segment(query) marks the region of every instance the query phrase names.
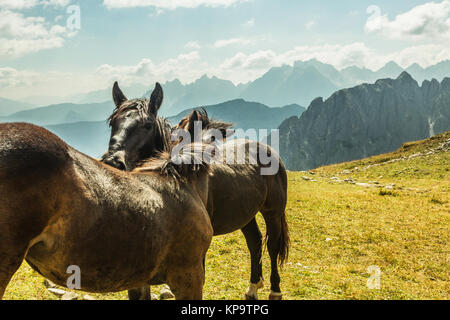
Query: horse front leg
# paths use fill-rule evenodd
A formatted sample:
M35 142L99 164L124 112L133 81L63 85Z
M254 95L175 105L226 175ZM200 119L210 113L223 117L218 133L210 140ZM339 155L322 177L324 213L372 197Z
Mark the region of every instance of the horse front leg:
M167 282L175 296L176 300L202 300L203 294L203 288L205 280L205 273L202 260L198 265L190 268L182 267L173 267L168 269L167 276Z
M0 300L2 300L7 287L12 277L22 264L27 248L26 246L21 246L7 245L6 242L0 242Z
M245 237L248 249L249 249L251 257L251 273L250 286L245 296L246 300L258 300L258 295L257 293L259 289L263 288L262 264L261 260L262 256L262 235L260 231L255 218L253 218L251 222L241 229Z

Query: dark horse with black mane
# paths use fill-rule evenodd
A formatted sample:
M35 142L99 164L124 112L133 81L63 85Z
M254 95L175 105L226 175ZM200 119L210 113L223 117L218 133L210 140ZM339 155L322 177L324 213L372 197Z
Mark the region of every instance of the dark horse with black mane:
M141 173L131 173L118 170L89 157L72 148L47 130L30 124L18 123L0 124L0 193L2 197L0 204L0 298L2 298L9 281L25 259L35 271L59 285L66 286L68 278L67 269L71 266L78 266L81 273L81 290L91 292L115 292L153 284L168 283L173 290L177 299L201 299L204 282L204 258L213 236L213 230L206 208L208 192L208 163L195 161L196 165L176 164L171 160L170 152L161 153L157 158L143 163ZM183 156L201 159L202 147L195 146L192 152ZM154 108L153 104L149 103L148 108Z
M235 159L239 149L244 149L246 161L240 164L210 164L207 208L215 235L222 235L241 229L244 235L251 254L251 285L246 295L246 299L257 299L257 290L263 286L262 267L262 255L263 239L255 218L257 213L261 212L265 220L267 228L267 246L271 261L271 291L269 299L281 300L280 280L278 269L278 262L281 266L288 258L289 240L288 225L286 219L285 210L287 199L287 177L286 170L279 156L269 147L261 143L247 140L228 140L219 147L223 154L230 151ZM163 99L163 90L158 83L150 99L155 107L147 108L148 100L144 99L128 100L115 82L113 93L116 108L110 119L110 125L112 129L109 149L102 159L107 163L120 169L133 170L143 157L163 151L170 147L171 130L166 120L157 115ZM204 133L210 129L218 129L223 133L229 128L230 124L210 120L206 113L196 111L181 121L177 128L189 132L192 137L194 123L198 121L203 124ZM253 162L248 161L252 156L249 151L251 146L256 146L256 150L263 150L279 163L277 172L268 176L261 173L267 166L257 159ZM149 297L148 287L129 291L129 299L144 299Z

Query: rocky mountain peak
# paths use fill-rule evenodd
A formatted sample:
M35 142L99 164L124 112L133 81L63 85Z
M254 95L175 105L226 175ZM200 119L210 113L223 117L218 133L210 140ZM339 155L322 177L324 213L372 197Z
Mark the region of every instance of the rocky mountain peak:
M409 73L403 71L397 79L382 79L373 84L364 84L348 89L338 91L325 101L321 98L314 99L308 109L299 119L291 118L283 123L280 127L280 153L287 167L291 170L306 170L329 164L354 160L392 151L400 147L404 142L424 139L430 136L450 129L450 78L446 78L442 83L431 81L425 82L421 88Z

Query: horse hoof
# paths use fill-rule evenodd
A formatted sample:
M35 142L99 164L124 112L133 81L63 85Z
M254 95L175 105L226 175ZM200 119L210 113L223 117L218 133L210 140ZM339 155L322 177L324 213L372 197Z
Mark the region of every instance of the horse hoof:
M255 284L251 283L249 288L246 294L245 295L245 300L258 300L258 293L257 295L258 289L264 288L263 287L264 285L262 277L259 282Z
M258 297L253 295L245 294L245 300L253 301L258 300Z
M271 291L269 295L269 300L278 301L282 300L282 294L280 293Z

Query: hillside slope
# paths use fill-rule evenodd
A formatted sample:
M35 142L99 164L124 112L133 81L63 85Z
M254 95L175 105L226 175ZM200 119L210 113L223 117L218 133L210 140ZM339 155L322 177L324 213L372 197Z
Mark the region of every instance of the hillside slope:
M428 178L445 179L450 177L450 131L448 131L424 140L404 143L400 148L393 152L379 155L359 160L322 167L313 171L325 174L333 174L338 173L363 177L379 174L382 170L384 178L389 177L396 179L404 176L407 178L417 178L424 179ZM400 167L401 171L395 171Z

